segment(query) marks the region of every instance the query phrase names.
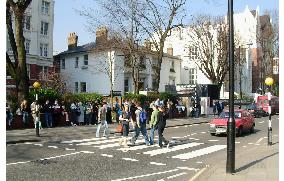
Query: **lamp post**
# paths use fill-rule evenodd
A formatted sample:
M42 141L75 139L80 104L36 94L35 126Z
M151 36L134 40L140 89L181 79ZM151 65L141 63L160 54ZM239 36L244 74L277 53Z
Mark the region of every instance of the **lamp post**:
M36 92L36 116L35 123L36 131L36 135L37 137L41 136L39 134L39 112L38 108L39 110L38 99L37 89L41 87L39 86L41 86L39 82L35 81L37 82L34 82L33 86Z
M242 81L241 83L242 79L241 81L242 74L241 61L241 46L239 46L239 63L238 61L239 65L239 82L240 96L240 100L239 109L241 109L241 108L242 102L241 104L242 100Z
M234 39L233 18L233 0L228 0L228 15L229 35L229 85L229 119L227 125L227 156L226 169L226 173L234 173L235 171L235 128L234 107Z
M268 126L268 144L269 146L272 145L272 132L271 117L271 87L273 83L273 79L271 77L267 77L265 80L265 84L269 87L268 98L269 104L268 111L269 115Z

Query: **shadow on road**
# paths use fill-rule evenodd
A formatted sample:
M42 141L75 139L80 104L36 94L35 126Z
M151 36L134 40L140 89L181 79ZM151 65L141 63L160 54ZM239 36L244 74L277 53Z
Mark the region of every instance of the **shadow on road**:
M24 140L10 141L6 142L6 144L15 144L29 142L40 142L40 140L32 139L34 140Z
M241 167L235 170L235 173L240 172L244 170L249 168L250 167L251 167L264 160L275 155L279 154L279 152L275 152L277 153L274 153L263 158L256 160Z

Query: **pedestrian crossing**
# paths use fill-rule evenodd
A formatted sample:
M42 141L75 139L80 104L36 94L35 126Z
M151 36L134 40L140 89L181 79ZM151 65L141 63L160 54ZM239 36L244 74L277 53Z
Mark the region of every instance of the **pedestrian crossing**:
M165 147L161 148L156 144L150 146L145 144L144 138L141 136L137 140L135 145L128 145L131 147L126 148L122 147L119 143L121 137L112 137L106 138L105 137L99 138L94 138L77 140L63 141L62 140L61 144L67 145L71 144L75 146L86 146L90 147L94 149L105 150L109 149L116 152L125 152L153 157L161 155L167 155L167 158L176 159L184 161L190 159L210 154L225 149L227 145L218 144L218 140L210 141L206 143L202 142L198 139L186 139L186 140L182 137L180 141L177 137L173 137L171 142L171 146L168 148ZM124 160L129 161L136 161L136 158L124 158ZM100 154L106 157L110 157L109 155L105 154ZM155 139L157 141L157 135Z

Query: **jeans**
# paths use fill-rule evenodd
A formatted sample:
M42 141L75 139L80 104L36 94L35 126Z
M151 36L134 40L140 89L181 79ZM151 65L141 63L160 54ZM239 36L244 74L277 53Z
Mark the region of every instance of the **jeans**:
M139 136L140 132L141 132L144 137L145 141L145 144L148 145L149 143L148 135L147 134L146 123L142 124L140 124L140 129L136 123L135 128L135 130L134 135L131 140L131 143L134 144L135 144L135 142Z
M85 120L86 118L86 124L89 125L91 124L92 120L92 115L93 114L90 113L86 114Z
M11 126L13 119L13 114L11 112L7 112L9 113L6 113L6 121L8 121L8 125Z
M154 143L154 133L156 129L157 131L157 126L152 126L150 132L150 144L153 145ZM159 144L159 139L158 142Z
M102 120L100 124L98 125L96 133L96 137L99 137L100 130L101 126L104 126L104 131L103 136L107 136L108 135L107 131L108 133L108 124L106 120Z
M158 129L158 143L161 148L162 146L163 141L165 144L168 144L168 141L164 138L163 133L165 126L159 126Z
M53 122L52 115L51 113L45 113L45 118L46 126L49 128L53 126Z
M23 121L25 128L28 127L29 123L29 120L28 115L29 117L28 112L24 111L22 112L23 116Z

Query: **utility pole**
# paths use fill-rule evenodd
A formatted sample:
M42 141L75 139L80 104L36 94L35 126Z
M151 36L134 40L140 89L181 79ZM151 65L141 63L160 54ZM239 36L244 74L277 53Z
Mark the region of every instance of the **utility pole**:
M234 173L235 171L235 129L234 108L234 39L233 18L233 0L228 0L228 14L229 34L229 118L227 126L227 156L226 169L226 173Z
M241 104L242 100L242 81L241 83L242 79L241 81L242 77L242 73L241 62L241 46L239 46L239 63L238 61L239 65L239 82L240 96L240 100L239 109L241 109L242 103Z

